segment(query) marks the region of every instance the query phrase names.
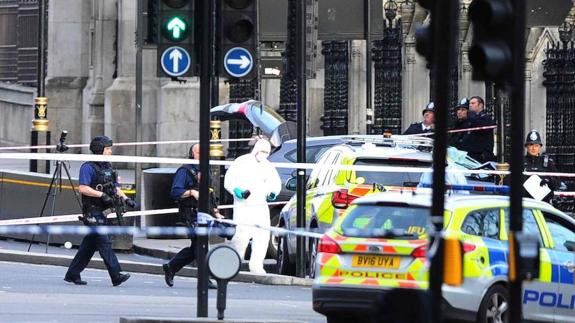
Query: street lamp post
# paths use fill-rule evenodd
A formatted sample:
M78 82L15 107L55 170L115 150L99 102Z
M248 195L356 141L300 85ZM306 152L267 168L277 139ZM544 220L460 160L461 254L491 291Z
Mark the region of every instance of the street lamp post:
M31 141L31 146L37 146L41 137L45 138L46 145L50 144L49 120L47 118L47 113L48 99L45 95L45 83L44 85L45 75L46 59L45 55L46 39L46 0L38 0L38 14L39 18L38 23L39 30L38 41L37 79L37 96L34 101L35 106L34 111L34 120L32 120ZM38 172L38 167L37 160L30 160L29 170L33 172ZM46 160L46 173L50 173L50 162ZM38 149L31 149L31 153L36 153Z

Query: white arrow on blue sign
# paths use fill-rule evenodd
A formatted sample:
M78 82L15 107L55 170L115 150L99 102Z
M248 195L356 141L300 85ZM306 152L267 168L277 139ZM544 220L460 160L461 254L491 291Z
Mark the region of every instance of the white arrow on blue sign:
M165 73L171 76L175 77L183 75L188 71L191 65L191 61L189 53L183 48L176 46L165 49L161 57L161 66Z
M236 47L227 51L224 57L224 67L228 74L234 77L241 77L245 76L250 73L253 67L253 59L251 53L247 49L240 47Z

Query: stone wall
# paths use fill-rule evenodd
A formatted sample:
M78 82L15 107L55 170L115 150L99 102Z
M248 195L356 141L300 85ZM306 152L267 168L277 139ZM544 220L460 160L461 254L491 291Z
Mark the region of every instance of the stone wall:
M36 96L36 89L29 87L14 84L0 83L0 114L1 118L0 127L0 143L11 145L30 145L32 121L34 118L34 99Z

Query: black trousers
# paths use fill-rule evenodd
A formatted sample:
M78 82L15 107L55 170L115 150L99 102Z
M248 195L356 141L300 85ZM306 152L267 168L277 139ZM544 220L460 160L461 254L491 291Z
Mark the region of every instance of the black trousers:
M194 261L196 257L195 252L196 254L196 250L195 242L196 238L192 236L191 240L190 247L184 248L177 253L168 263L168 265L173 273L177 273L180 270L185 266L190 264Z
M74 278L79 277L81 272L86 268L95 252L97 249L104 262L112 281L116 281L120 273L121 268L117 258L112 248L110 239L105 235L93 233L86 236L83 239L77 253L71 263L66 274L67 277Z

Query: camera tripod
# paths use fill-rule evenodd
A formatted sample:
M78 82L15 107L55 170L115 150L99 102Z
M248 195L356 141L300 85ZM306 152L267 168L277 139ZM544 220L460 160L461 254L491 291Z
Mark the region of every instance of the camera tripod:
M62 170L64 170L70 185L80 209L82 209L82 203L71 178L69 168L64 161L56 160L55 163L55 169L42 206L39 217L43 217L49 198L52 197L50 216L54 216L56 203L57 194L63 190L62 180ZM56 150L61 153L69 149L64 143L67 131L63 131L60 140L60 142L57 146ZM48 233L46 244L45 253L47 253L50 239L50 235ZM27 250L29 253L31 246L35 239L35 233L31 239Z

